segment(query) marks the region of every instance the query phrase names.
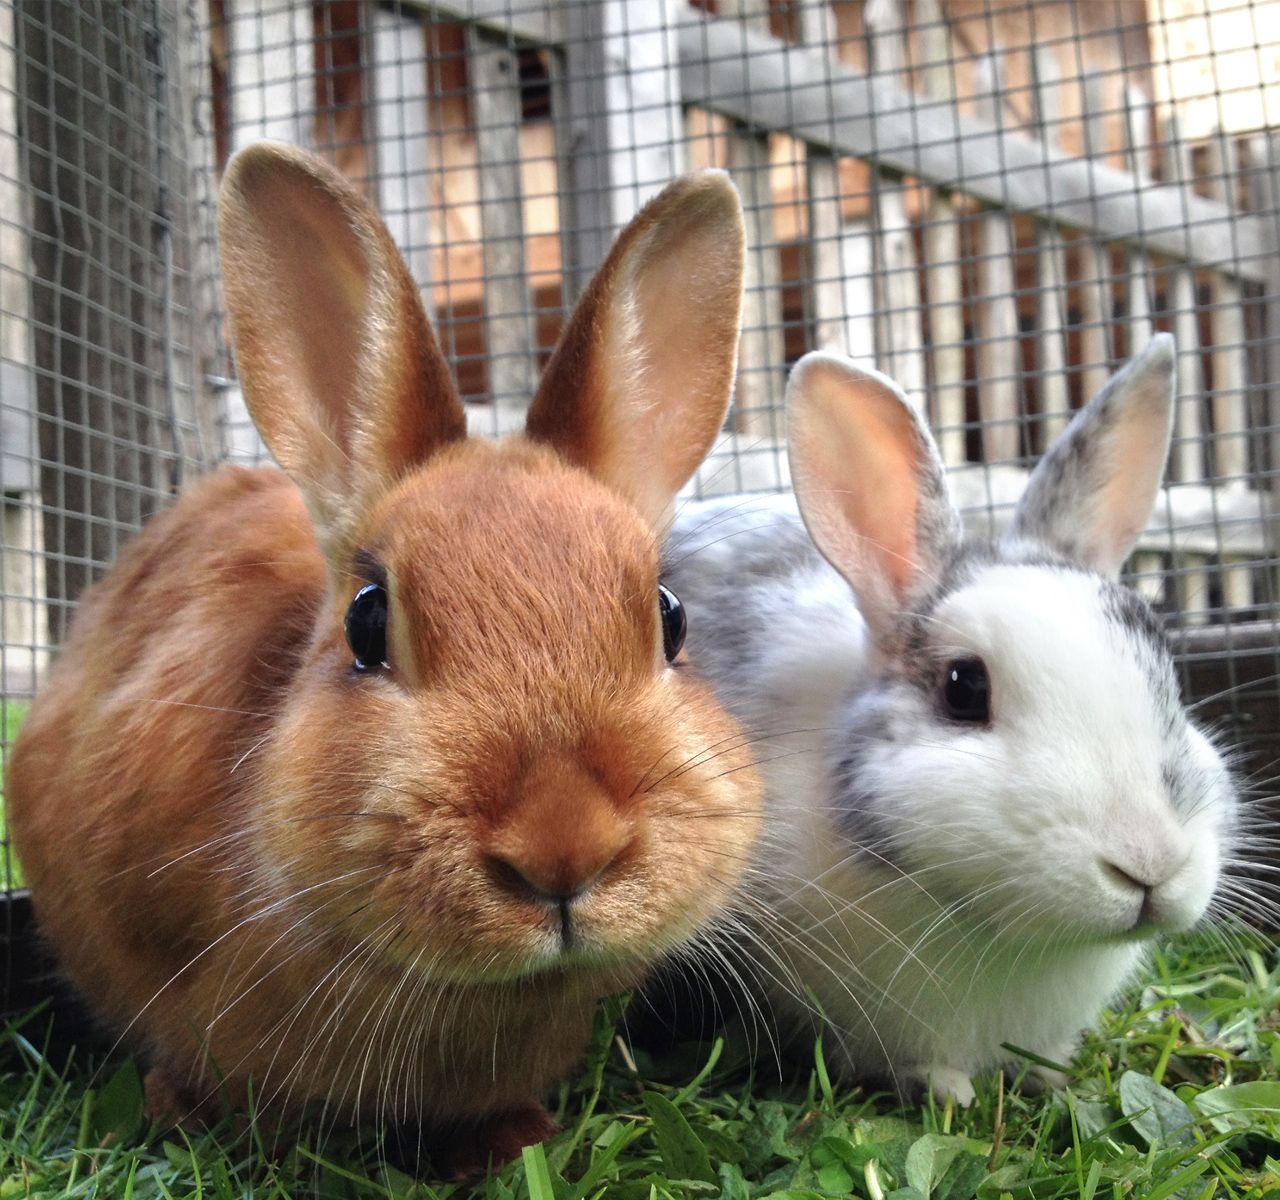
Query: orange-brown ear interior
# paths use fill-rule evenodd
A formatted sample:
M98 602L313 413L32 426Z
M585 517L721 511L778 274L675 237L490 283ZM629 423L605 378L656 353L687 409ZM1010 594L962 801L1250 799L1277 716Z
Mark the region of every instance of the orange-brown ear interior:
M303 490L320 521L334 520L365 492L384 486L406 469L424 460L441 442L465 435L465 415L421 305L416 287L380 220L352 187L321 160L291 147L262 142L238 154L228 166L220 198L220 230L223 276L241 380L248 409L270 450Z
M629 498L656 529L661 525L678 489L689 479L720 431L732 392L740 321L744 241L741 207L735 189L722 172L706 172L677 180L650 202L622 233L580 301L545 372L527 419L528 436L555 445L562 454Z

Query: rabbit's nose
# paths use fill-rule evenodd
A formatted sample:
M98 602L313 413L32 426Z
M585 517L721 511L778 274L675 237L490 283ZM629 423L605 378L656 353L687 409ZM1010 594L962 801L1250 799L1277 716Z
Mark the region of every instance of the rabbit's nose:
M1149 893L1152 887L1161 880L1148 878L1149 872L1133 865L1123 865L1103 859L1101 865L1103 874L1121 889Z
M538 900L556 906L572 901L590 889L611 863L607 862L594 869L573 863L512 862L498 855L489 855L489 862L494 878L505 890L525 898Z
M604 785L591 773L575 763L552 762L539 765L521 781L508 814L487 847L487 859L494 878L506 890L553 904L562 904L588 891L634 843L633 827L618 812Z

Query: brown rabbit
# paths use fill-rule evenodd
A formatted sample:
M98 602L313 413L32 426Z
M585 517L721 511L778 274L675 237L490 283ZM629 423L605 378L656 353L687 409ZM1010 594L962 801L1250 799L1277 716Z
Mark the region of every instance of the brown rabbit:
M509 1158L554 1128L541 1098L581 1057L599 998L633 984L655 958L711 923L728 899L756 829L760 788L740 731L678 658L683 621L677 600L659 587L657 538L674 498L720 430L734 376L743 253L741 208L726 176L711 172L675 181L628 225L576 308L532 403L525 432L496 443L466 437L464 411L406 268L377 216L334 170L296 149L261 143L232 160L221 191L222 266L246 402L283 471L222 468L152 522L83 600L70 637L14 748L7 785L10 826L43 930L82 996L149 1061L148 1096L193 1107L216 1092L288 1112L316 1100L343 1117L423 1124L464 1165Z

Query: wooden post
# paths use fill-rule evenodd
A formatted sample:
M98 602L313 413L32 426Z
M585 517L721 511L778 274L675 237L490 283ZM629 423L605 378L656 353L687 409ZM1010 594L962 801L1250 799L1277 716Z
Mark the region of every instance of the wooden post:
M38 672L47 659L49 637L43 569L43 533L39 510L39 470L35 415L36 392L32 366L30 218L23 187L17 99L19 83L14 5L0 5L0 211L5 217L0 223L0 508L2 515L0 554L0 695L8 696L33 692ZM0 728L0 748L5 750L13 729Z
M1067 323L1066 309L1067 279L1065 242L1057 227L1049 223L1038 223L1036 232L1037 296L1038 327L1037 336L1037 360L1040 415L1036 448L1042 453L1066 426L1070 413L1069 387L1066 373L1067 361L1065 339ZM1035 123L1041 141L1046 150L1057 141L1057 123L1060 118L1059 71L1052 50L1037 46L1032 55Z
M170 495L175 481L173 373L166 342L174 317L174 262L166 262L156 236L175 206L187 203L164 159L177 78L157 48L175 37L173 11L159 5L159 30L133 8L86 3L77 5L26 5L15 9L20 70L18 95L30 188L32 312L47 591L51 635L60 640L78 594L116 555L127 536ZM75 130L67 131L61 115L77 113ZM100 65L86 74L86 60Z
M1126 356L1132 358L1146 346L1154 331L1150 291L1153 275L1151 258L1145 250L1130 247L1127 252L1126 309ZM1138 188L1146 186L1150 178L1148 166L1150 105L1145 93L1137 86L1126 86L1125 93L1124 149L1127 166ZM1132 558L1135 585L1154 603L1159 603L1165 595L1161 556L1156 552L1137 551Z
M806 161L808 198L809 239L812 275L810 300L814 325L814 348L842 353L869 366L875 366L874 299L871 284L871 232L867 222L844 220L838 160L830 152L809 148ZM802 0L795 10L799 40L837 63L835 22L830 0Z
M305 0L224 0L228 63L229 125L233 150L263 138L310 146L313 142L314 82L314 22L312 5Z
M896 380L910 400L923 412L925 376L918 267L907 209L907 185L875 169L872 173L872 224L874 232L877 332L877 355L881 368ZM867 34L869 67L874 80L898 84L905 62L905 34L901 0L868 0L864 13Z
M312 5L305 0L224 0L228 71L227 120L232 152L261 139L278 140L309 147L314 146L315 71L314 56L315 25ZM238 385L227 391L225 440L231 457L252 462L269 461L270 457L249 416Z
M376 194L380 212L404 257L430 311L431 301L431 252L427 211L429 155L427 65L423 19L375 7L372 11L372 38L365 41L372 51L369 69L373 95L374 152L376 156Z
M1221 271L1210 275L1209 294L1211 336L1212 407L1214 432L1211 458L1214 482L1217 487L1240 488L1248 484L1248 424L1246 408L1247 368L1247 340L1242 286L1236 279ZM1211 196L1232 206L1237 206L1238 158L1232 137L1219 129L1209 140L1208 186ZM1228 609L1245 609L1253 606L1254 594L1251 568L1247 565L1229 565L1230 547L1224 544L1222 574L1223 604ZM1234 531L1228 528L1222 531L1226 541Z
M1013 235L1008 217L994 209L982 218L979 228L978 294L976 298L978 339L977 366L983 461L989 464L1015 461L1020 455L1019 403L1021 374ZM1002 124L1001 50L993 45L992 52L978 61L977 115L996 124Z
M1113 310L1110 257L1108 250L1092 234L1085 234L1076 243L1079 285L1081 384L1082 401L1086 401L1106 384L1110 374L1111 353L1109 331ZM1082 107L1086 157L1090 163L1106 161L1106 128L1102 76L1095 70L1086 72L1083 81Z
M741 337L732 425L737 433L776 441L781 436L780 411L786 371L780 257L774 226L772 171L769 135L739 125L728 135L728 164L742 196L746 227L746 253ZM765 34L769 32L768 0L721 0L721 19L738 19L746 29Z
M965 327L958 209L950 194L937 188L930 190L924 235L925 278L932 370L929 388L930 410L944 461L951 466L966 462L966 410ZM916 0L915 17L919 26L925 88L930 100L950 103L955 114L954 46L937 0Z
M560 181L559 191L561 254L565 306L575 300L607 252L615 234L655 192L686 169L677 41L683 0L573 0L561 6L566 31L563 48L552 57L553 114Z
M532 303L526 273L520 145L521 107L518 55L505 39L473 25L468 29L469 73L480 192L486 350L490 402L495 406L496 433L519 425L536 386L537 370Z
M1150 340L1154 329L1150 293L1152 270L1150 257L1143 249L1130 248L1127 253L1126 356L1131 358L1142 350ZM1145 186L1150 178L1147 162L1150 107L1146 94L1137 86L1128 86L1125 90L1124 152L1127 167L1139 187Z
M1265 378L1268 382L1263 420L1268 432L1265 450L1271 469L1271 477L1264 508L1267 518L1265 545L1272 565L1272 596L1280 592L1280 256L1272 256L1270 267L1272 278L1266 289L1267 301L1263 310L1266 352ZM1267 218L1274 228L1280 228L1280 134L1273 133L1256 139L1258 169L1255 173L1255 190L1252 207Z
M174 156L175 194L189 187L189 202L184 206L175 203L173 237L189 276L190 344L190 374L185 421L194 432L194 445L175 447L193 465L203 470L221 462L225 455L225 393L222 382L227 370L219 323L225 309L221 301L216 249L216 187L220 165L216 160L216 153L207 2L186 0L176 8L180 41L176 50L183 60L185 89L180 128L185 136L186 154Z
M1170 475L1177 483L1199 483L1203 481L1206 431L1203 418L1205 389L1200 332L1200 312L1194 268L1177 262L1171 266L1168 288L1178 359L1177 382L1178 394ZM1209 577L1203 556L1174 553L1174 564L1178 571L1178 610L1184 624L1199 624L1207 620L1209 605ZM1168 179L1189 193L1195 189L1191 148L1183 137L1177 113L1170 113L1164 121L1164 142L1169 163Z
M1136 190L1125 172L1058 151L1047 163L1037 142L1018 130L1002 130L965 112L958 119L962 137L955 138L955 113L916 103L904 86L843 64L837 71L806 49L755 34L740 35L733 23L691 13L680 27L682 91L688 103L780 132L800 135L841 155L872 159L888 170L956 189L1007 212L1053 212L1060 226L1095 231L1106 241L1139 241L1152 253L1185 255L1190 223L1192 256L1198 265L1212 265L1238 257L1237 275L1247 282L1266 282L1265 256L1275 253L1274 232L1257 217L1236 218L1220 203L1198 196L1188 212L1179 201L1175 190L1154 184Z

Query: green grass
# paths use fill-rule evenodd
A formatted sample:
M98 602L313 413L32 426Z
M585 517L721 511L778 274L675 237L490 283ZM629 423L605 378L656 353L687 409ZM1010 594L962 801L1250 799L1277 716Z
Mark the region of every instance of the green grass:
M23 886L21 870L9 847L7 824L5 819L3 773L0 771L0 888L15 888ZM8 747L12 744L27 710L27 703L6 699L0 699L0 745L3 749L6 762Z
M321 1196L339 1198L478 1197L533 1200L802 1198L849 1194L874 1200L1004 1199L1196 1200L1280 1194L1280 952L1261 939L1229 954L1208 937L1158 955L1150 982L1110 1015L1078 1054L1067 1092L1025 1097L1001 1077L983 1081L974 1106L902 1110L889 1097L831 1086L816 1051L813 1069L787 1087L725 1067L735 1047L701 1050L701 1069L668 1083L673 1064L641 1060L636 1071L607 1016L601 1020L589 1066L559 1098L563 1134L486 1181L470 1185L415 1182L346 1135L320 1139L312 1131L271 1157L251 1133L160 1133L142 1130L140 1090L132 1063L114 1064L93 1076L88 1064L52 1062L19 1026L4 1031L0 1079L0 1196L208 1198Z

